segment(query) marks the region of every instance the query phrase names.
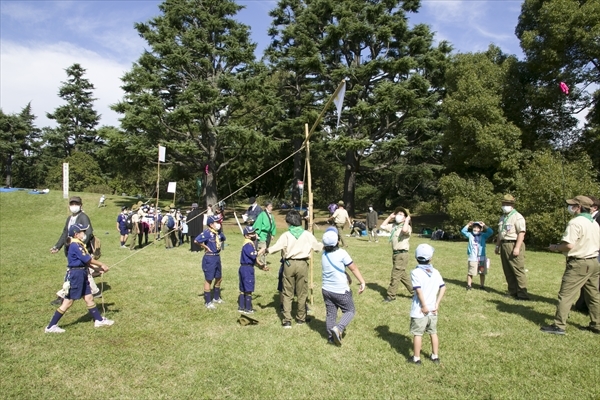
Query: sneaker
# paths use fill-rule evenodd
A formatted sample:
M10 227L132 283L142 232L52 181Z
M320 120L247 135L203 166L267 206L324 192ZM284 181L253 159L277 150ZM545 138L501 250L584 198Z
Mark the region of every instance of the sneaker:
M255 313L255 310L253 309L249 309L251 310L244 310L244 314L250 315Z
M63 333L66 331L56 325L53 325L53 326L45 328L45 333Z
M331 345L335 345L334 341L332 337L329 337L327 340L327 344Z
M123 245L121 246L119 247L121 248L127 248L127 246Z
M105 326L110 326L114 324L114 321L106 318L104 318L100 321L97 321L97 319L94 323L94 327L97 328Z
M561 335L565 335L565 330L560 328L555 325L551 325L549 326L545 326L540 328L540 332L541 331L545 333L556 334Z
M238 308L238 312L241 313L246 313L246 310L242 308Z
M413 356L407 358L407 362L415 365L422 366L422 363L420 359L419 360L415 360Z
M292 327L291 322L289 321L285 321L282 323L282 327L285 329L291 329Z
M217 299L213 299L212 302L213 303L217 304L221 304L225 303L223 299L221 298Z
M60 306L62 304L63 300L63 298L59 297L58 297L49 304L53 305L57 305Z
M93 297L96 298L102 298L103 296L101 291L96 292L98 293L93 294Z
M466 288L467 292L468 291L472 290L472 286L471 285L467 285Z
M307 318L304 319L306 320L296 320L296 324L299 325L303 325L311 321L311 319L307 317Z
M388 303L396 300L396 298L392 298L388 296L389 297L386 297L383 301L383 302Z
M487 287L483 286L480 286L479 289L485 292L489 292L488 291Z
M205 304L205 307L210 310L215 310L216 308L216 306L212 303L214 302L210 302Z
M342 335L338 327L336 326L335 326L330 330L332 331L332 335L335 345L339 347L342 346Z
M440 358L438 357L436 358L430 358L433 363L436 364L440 364Z
M587 330L595 334L600 334L600 329L598 328L593 327L588 325L589 326L585 326L578 328L583 331Z

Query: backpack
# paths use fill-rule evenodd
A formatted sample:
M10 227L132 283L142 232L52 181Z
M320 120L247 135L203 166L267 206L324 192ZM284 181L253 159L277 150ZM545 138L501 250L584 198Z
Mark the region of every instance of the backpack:
M168 229L173 229L175 225L175 221L173 217L170 215L168 215L168 217L166 225Z
M128 214L126 221L126 227L127 229L131 229L133 228L132 215L133 214Z

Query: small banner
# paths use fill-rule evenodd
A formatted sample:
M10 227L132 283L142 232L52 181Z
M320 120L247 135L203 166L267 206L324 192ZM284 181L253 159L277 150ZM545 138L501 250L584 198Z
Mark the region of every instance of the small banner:
M166 147L160 146L159 144L159 156L158 158L159 162L165 162L166 154Z
M68 200L69 196L69 163L63 163L63 198Z
M167 192L170 193L176 193L176 182L169 182L168 185Z

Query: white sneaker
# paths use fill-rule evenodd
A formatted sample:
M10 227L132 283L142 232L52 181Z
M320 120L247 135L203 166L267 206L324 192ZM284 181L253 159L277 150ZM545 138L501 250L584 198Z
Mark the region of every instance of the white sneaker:
M212 302L213 303L219 304L223 304L224 302L225 301L221 298L217 299L213 299Z
M66 331L56 325L54 325L48 328L47 326L45 329L45 333L63 333Z
M205 306L207 309L214 310L216 309L216 306L212 303L214 302L210 302L206 304L205 305Z
M110 326L114 324L114 321L106 318L104 318L100 321L95 321L94 323L94 327L97 328L105 326Z

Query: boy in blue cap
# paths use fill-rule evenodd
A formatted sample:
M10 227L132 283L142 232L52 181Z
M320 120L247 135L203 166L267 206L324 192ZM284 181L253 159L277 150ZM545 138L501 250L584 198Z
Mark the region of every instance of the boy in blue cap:
M68 248L67 252L68 268L66 279L63 288L66 292L65 298L61 305L55 312L48 325L45 329L45 333L62 333L66 331L57 325L57 324L66 311L70 308L74 301L83 297L88 309L94 320L94 327L110 326L115 322L102 317L95 304L88 279L88 268L91 268L102 273L108 271L108 267L98 260L94 260L87 250L83 241L88 227L81 224L74 224L69 228Z
M471 221L461 230L461 234L469 240L467 249L468 261L467 283L466 290L472 290L472 280L474 275L479 274L480 276L480 289L486 291L485 284L485 280L488 270L486 251L486 240L494 233L492 229L480 221Z
M252 294L255 289L255 277L254 266L257 265L264 271L269 271L268 267L257 263L257 251L255 242L257 238L255 230L252 226L246 226L243 230L244 238L245 238L240 257L239 280L239 288L240 292L238 300L238 312L246 314L250 314L254 313L252 306Z
M209 216L207 219L208 228L194 239L195 243L202 247L205 251L202 261L202 268L205 277L204 288L204 293L205 307L210 310L216 309L216 304L220 304L224 302L221 298L220 294L222 278L222 268L220 256L220 252L226 239L225 235L222 233L220 219L215 216ZM214 280L214 286L212 296L211 295L211 287Z

